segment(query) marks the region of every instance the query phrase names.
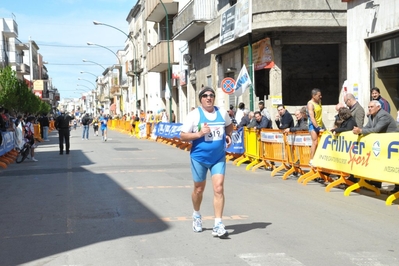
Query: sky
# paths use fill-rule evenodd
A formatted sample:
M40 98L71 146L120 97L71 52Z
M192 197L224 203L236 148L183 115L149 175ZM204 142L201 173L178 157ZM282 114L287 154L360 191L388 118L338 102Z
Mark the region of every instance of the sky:
M93 21L99 21L117 27L128 34L129 25L126 19L130 11L136 4L136 0L44 0L40 1L28 0L2 0L0 6L0 18L14 18L18 26L18 39L22 42L28 42L31 38L39 47L39 52L43 57L43 61L49 62L45 65L53 85L60 92L61 98L78 98L81 94L94 89L96 77L102 74L103 70L101 66L88 62L83 62L83 59L97 63L106 68L114 64L118 64L118 59L110 50L96 46L89 46L86 42L91 42L108 48L115 52L124 49L126 36L120 32L110 27L93 25Z

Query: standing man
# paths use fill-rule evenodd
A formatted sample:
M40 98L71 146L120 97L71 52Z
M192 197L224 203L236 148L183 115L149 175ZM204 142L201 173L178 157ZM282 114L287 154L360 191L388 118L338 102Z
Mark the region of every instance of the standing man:
M259 111L260 111L262 116L266 117L269 123L267 126L267 128L272 128L272 123L271 116L267 109L264 105L264 101L262 100L260 100L258 105L259 107Z
M357 126L360 128L362 128L364 124L365 113L364 108L360 105L356 99L353 94L349 93L344 96L344 101L345 103L349 108L353 117L355 118Z
M193 213L193 232L202 232L202 221L200 212L200 208L206 183L206 178L208 170L210 171L212 180L214 195L213 199L215 219L212 235L222 238L229 236L222 222L222 218L225 200L224 193L224 181L226 164L225 153L225 147L232 143L231 136L233 129L233 125L226 110L214 106L215 98L215 91L209 87L204 87L199 94L199 99L201 106L190 112L182 126L180 139L183 141L192 141L191 156L191 167L194 184L194 189L192 193Z
M320 131L324 131L324 124L322 120L322 108L321 99L322 97L320 89L315 88L311 92L311 100L307 103L308 123L309 130L311 137L312 141L310 154L310 158L309 165L312 166L312 160L318 145L318 135Z
M367 124L363 128L355 127L353 128L352 132L355 134L361 135L359 134L366 135L372 133L380 133L397 132L399 131L395 120L389 113L382 109L381 104L378 100L371 100L368 106L369 114L369 119ZM375 181L369 182L380 189L381 187L381 182ZM395 183L395 189L391 192L399 192L399 185Z
M71 121L75 118L74 117L67 114L63 108L60 112L62 113L56 118L55 122L55 126L58 131L59 135L59 154L62 155L63 153L63 149L64 139L65 141L66 154L69 154L70 150L70 129L69 129Z
M100 127L102 134L102 139L103 141L107 141L107 130L108 116L107 116L102 113L100 119L101 129Z
M91 122L92 122L90 117L88 113L86 113L82 119L83 130L82 139L83 141L84 139L89 140L89 129Z
M276 124L279 129L284 129L294 127L294 122L292 117L290 113L285 109L284 105L280 104L277 107L278 114L275 121Z
M387 112L390 113L390 105L388 101L382 97L381 97L379 88L377 87L373 87L371 90L371 96L372 100L376 100L380 102L381 108Z

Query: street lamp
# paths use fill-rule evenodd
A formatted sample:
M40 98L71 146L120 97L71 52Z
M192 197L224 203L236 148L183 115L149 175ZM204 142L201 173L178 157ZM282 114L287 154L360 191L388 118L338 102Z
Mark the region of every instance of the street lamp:
M96 85L92 82L86 79L84 79L78 78L78 80L82 80L90 83L94 86L94 90L96 87Z
M93 90L89 87L84 85L78 84L76 85L79 86L85 87L91 91Z
M84 59L81 61L85 62L89 62L97 65L101 67L105 70L106 68L102 65L93 61L89 61L89 60Z
M163 7L165 12L166 18L166 31L167 39L168 65L168 78L167 76L168 82L168 86L170 91L169 106L169 113L170 113L169 117L169 121L172 122L172 95L171 72L170 53L170 46L169 41L170 43L169 36L169 26L168 13L166 8L162 0L159 0Z
M80 71L81 74L85 73L90 74L96 77L97 79L98 77L98 76L90 72L82 71Z
M107 47L105 46L100 45L95 43L89 42L87 42L87 45L92 46L96 46L106 49L112 53L116 56L119 62L119 65L123 65L121 63L121 61L117 54Z
M132 45L133 49L133 72L135 80L136 94L136 112L138 113L139 106L138 103L138 82L136 68L136 57L137 59L136 51L136 47L133 41L131 34L129 32L129 35L125 33L125 32L114 26L104 23L97 21L93 21L93 24L96 25L100 25L110 27L120 32L126 36L130 41ZM144 99L144 103L145 105L145 101Z

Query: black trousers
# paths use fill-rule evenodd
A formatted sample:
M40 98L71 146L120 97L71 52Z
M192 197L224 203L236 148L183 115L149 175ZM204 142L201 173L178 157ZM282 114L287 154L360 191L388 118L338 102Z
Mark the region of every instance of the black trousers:
M63 153L63 147L64 141L65 139L66 152L69 153L70 147L70 132L69 128L65 129L59 129L58 134L59 132L59 145L60 153Z

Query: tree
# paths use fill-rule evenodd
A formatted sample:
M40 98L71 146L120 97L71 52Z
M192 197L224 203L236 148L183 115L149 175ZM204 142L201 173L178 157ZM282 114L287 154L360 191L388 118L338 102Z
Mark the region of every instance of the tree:
M16 75L15 71L12 70L8 65L5 69L0 69L0 105L9 110L11 110L16 113L28 113L35 114L46 111L52 109L47 103L48 107L44 105L40 98L34 95L28 86L23 80L19 80Z

